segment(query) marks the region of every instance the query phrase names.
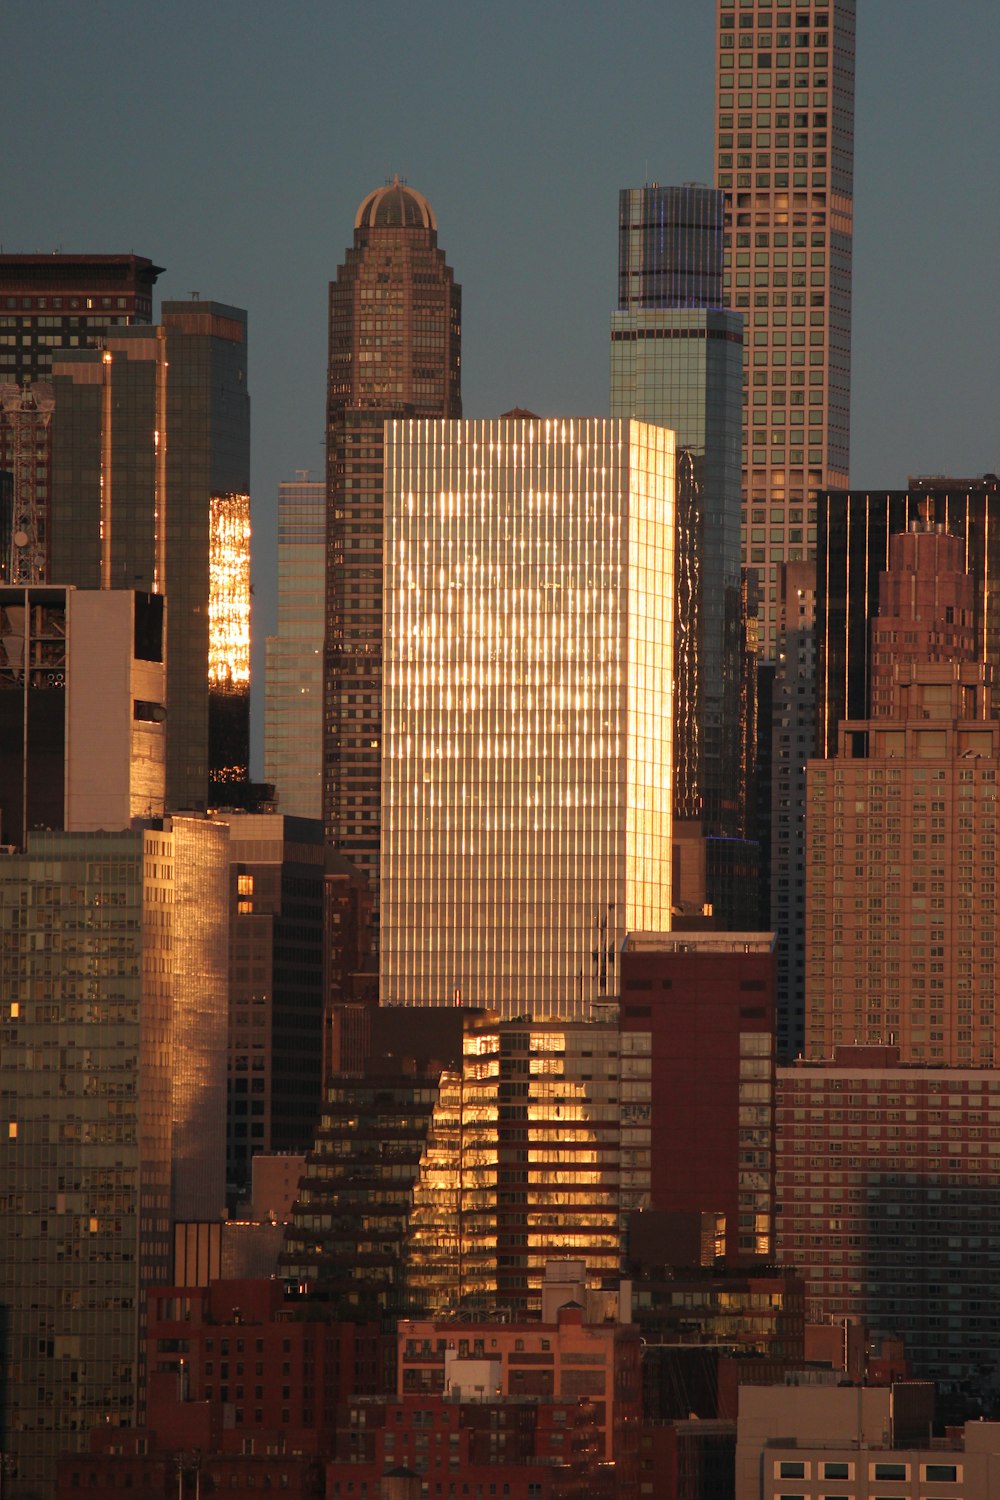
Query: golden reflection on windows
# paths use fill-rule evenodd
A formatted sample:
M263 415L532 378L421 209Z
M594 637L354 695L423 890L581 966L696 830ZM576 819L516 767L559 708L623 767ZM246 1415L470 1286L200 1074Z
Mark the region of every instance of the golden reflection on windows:
M214 688L245 691L249 687L250 667L250 500L248 494L213 494L210 504L209 597L209 684Z
M586 1016L593 1001L617 995L617 957L625 931L669 926L674 476L673 434L639 423L499 419L491 422L387 422L386 457L381 990L387 1004L476 1003L503 1012Z
M516 1021L477 1034L475 1021L468 1024L462 1077L446 1074L414 1197L414 1217L409 1246L408 1294L435 1312L453 1305L538 1307L544 1261L562 1256L584 1259L592 1281L618 1273L623 1173L618 1098L618 1028L606 1023L559 1024L558 1032ZM649 1189L649 1166L632 1153L629 1180L642 1202ZM535 1064L558 1067L559 1073L533 1074ZM482 1043L493 1045L493 1057L483 1058ZM558 1033L561 1053L547 1050Z

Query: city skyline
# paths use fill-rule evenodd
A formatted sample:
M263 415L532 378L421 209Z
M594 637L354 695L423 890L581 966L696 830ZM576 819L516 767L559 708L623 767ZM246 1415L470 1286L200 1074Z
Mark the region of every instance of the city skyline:
M263 638L274 625L276 484L304 466L323 473L324 298L360 198L396 170L434 202L451 263L465 288L464 399L469 415L495 414L517 403L550 415L606 412L606 327L615 303L615 203L619 188L647 181L712 180L714 6L681 0L652 17L646 8L583 17L558 3L539 15L516 3L483 17L446 3L435 8L432 49L425 18L388 3L338 23L318 6L302 4L291 29L285 17L253 15L236 36L226 13L189 15L200 45L191 53L183 3L168 19L136 14L113 3L88 20L59 4L62 57L32 64L30 9L17 5L4 17L7 44L29 60L13 80L12 106L23 119L55 118L62 128L33 137L34 168L11 186L4 250L135 251L164 263L163 296L179 297L195 289L249 309L252 343L257 681L262 682ZM909 472L982 473L1000 464L988 354L997 305L987 292L998 205L987 70L1000 20L993 6L973 0L951 15L945 53L929 0L882 0L858 10L852 485L902 487ZM88 59L108 58L126 41L142 68L102 70L101 110L94 110ZM662 87L664 59L679 55L686 60ZM97 159L109 166L101 193L92 191ZM933 108L922 84L933 77Z

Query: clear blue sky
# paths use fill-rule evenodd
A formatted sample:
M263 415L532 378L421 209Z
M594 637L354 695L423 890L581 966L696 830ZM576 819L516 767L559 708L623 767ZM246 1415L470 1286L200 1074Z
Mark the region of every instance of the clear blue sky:
M712 180L714 0L422 0L202 0L87 0L5 0L0 14L5 140L0 240L5 250L136 251L168 267L159 288L165 298L198 293L248 308L253 409L256 636L274 628L276 482L305 466L322 475L327 286L352 236L354 212L364 194L396 171L427 195L437 212L440 240L463 288L463 391L466 415L486 415L520 404L543 413L604 413L608 403L608 322L616 294L617 190L646 181ZM910 473L976 474L1000 468L1000 120L998 0L859 0L855 182L855 260L852 483L899 487ZM254 692L258 719L263 686L259 652Z

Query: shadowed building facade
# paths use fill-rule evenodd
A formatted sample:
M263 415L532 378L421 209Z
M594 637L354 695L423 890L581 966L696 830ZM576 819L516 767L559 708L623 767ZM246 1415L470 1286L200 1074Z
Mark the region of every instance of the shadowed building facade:
M827 1058L777 1070L778 1253L783 1263L796 1265L806 1284L806 1298L813 1317L828 1323L856 1320L905 1339L906 1355L916 1377L966 1383L973 1392L993 1392L1000 1353L1000 1338L987 1289L992 1285L1000 1252L1000 1079L993 1067L907 1063L898 1046L836 1045Z
M320 821L280 814L217 813L212 820L228 828L231 914L230 928L227 1182L232 1199L249 1196L253 1158L263 1152L305 1152L312 1143L323 1097L324 1003L324 918L325 852Z
M323 803L326 838L364 873L374 894L377 934L382 726L382 579L384 422L394 416L460 417L461 292L438 244L436 216L426 198L397 179L365 197L355 219L354 241L330 288L327 408L327 554L323 745Z
M264 751L264 779L275 787L277 804L282 814L315 819L322 818L323 672L324 593L326 570L326 487L323 481L310 481L305 470L293 481L280 482L278 504L278 630L266 640Z

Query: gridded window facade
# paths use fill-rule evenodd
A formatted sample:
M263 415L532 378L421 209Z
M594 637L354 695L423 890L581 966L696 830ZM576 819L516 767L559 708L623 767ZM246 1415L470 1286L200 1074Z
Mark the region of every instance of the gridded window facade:
M784 1263L794 1263L806 1282L806 1301L816 1322L856 1317L871 1327L905 1334L906 1354L915 1378L975 1382L982 1367L996 1363L1000 1332L988 1289L1000 1262L1000 1080L991 1068L963 1069L900 1063L899 1048L838 1047L831 1061L777 1069L777 1257Z
M593 1001L617 994L617 957L625 931L667 927L670 904L670 834L674 491L673 435L660 428L595 419L544 421L519 417L467 423L387 423L381 996L387 1004L469 1003L502 1012L586 1016Z
M274 784L282 813L318 819L322 817L322 724L323 677L322 664L324 619L326 484L301 479L279 485L278 522L278 632L267 639L264 744L265 781Z
M23 1487L49 1494L58 1454L85 1447L91 1427L134 1425L145 1398L144 1336L147 1290L170 1279L172 1221L217 1219L224 1203L225 1080L227 831L203 819L151 820L141 832L30 833L25 854L0 854L0 1084L5 1104L0 1182L5 1231L0 1243L0 1297L8 1309L5 1356L14 1373L18 1413L4 1445Z
M795 5L718 0L716 183L727 195L725 286L727 303L745 312L748 324L744 366L744 562L760 569L764 600L761 643L766 658L776 650L778 562L808 560L815 552L815 495L822 488L847 486L849 435L855 0L807 0Z
M327 563L323 741L324 818L328 840L355 864L369 880L378 912L381 746L383 473L383 423L390 415L460 417L461 290L437 243L437 221L426 198L397 180L365 197L356 215L354 241L330 289L327 421Z
M1000 727L990 716L991 669L976 660L972 579L965 571L962 540L931 528L897 535L890 544L889 570L881 575L879 616L872 622L871 717L842 721L836 758L810 762L807 775L807 1056L829 1055L831 1045L853 1041L900 1044L904 1059L951 1065L993 1065L996 1057L995 975L998 941L996 886L996 782L1000 761Z

